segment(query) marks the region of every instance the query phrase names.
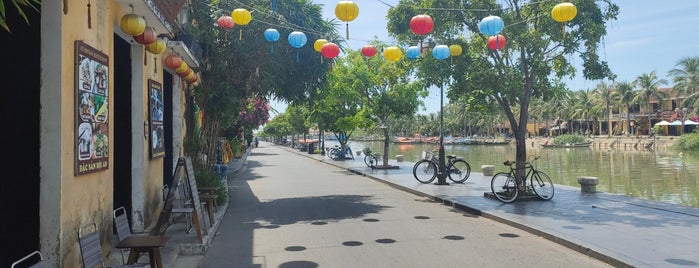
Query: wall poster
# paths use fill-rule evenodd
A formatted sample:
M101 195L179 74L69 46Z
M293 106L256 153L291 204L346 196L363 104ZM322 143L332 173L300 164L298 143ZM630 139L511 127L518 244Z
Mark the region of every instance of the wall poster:
M108 165L109 147L108 137L109 133L108 114L109 59L107 55L81 41L75 41L75 89L76 95L75 108L76 148L75 175L81 175L107 169Z
M164 112L163 99L163 92L162 85L156 81L149 79L148 84L150 96L149 101L150 133L150 158L163 157L164 155L164 137L163 116Z

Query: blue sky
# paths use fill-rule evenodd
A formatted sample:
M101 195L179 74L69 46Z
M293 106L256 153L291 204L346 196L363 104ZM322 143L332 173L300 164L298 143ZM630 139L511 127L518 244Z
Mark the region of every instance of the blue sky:
M617 20L607 24L607 34L599 52L602 59L607 61L613 72L617 74L617 81L631 82L638 76L655 70L658 76L671 82L671 78L666 75L682 58L699 56L699 0L674 0L668 1L646 0L619 0L613 2L620 7L620 14ZM359 7L359 16L349 23L349 47L357 50L375 37L389 44L395 41L388 37L385 18L390 5L395 6L399 0L353 0ZM418 113L426 114L439 111L439 89L430 90L430 97L424 101L426 108ZM601 81L585 81L579 72L576 78L567 82L568 86L573 90L593 89ZM334 9L338 1L323 0L314 2L323 5L323 16L328 19L335 18ZM345 23L341 22L338 31L344 35L345 31ZM579 64L580 60L573 56L572 61ZM273 104L276 108L283 109L283 105Z

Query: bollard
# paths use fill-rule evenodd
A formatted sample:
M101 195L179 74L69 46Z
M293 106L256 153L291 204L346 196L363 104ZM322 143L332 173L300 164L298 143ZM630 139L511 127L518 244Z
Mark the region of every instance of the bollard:
M481 167L483 175L486 176L492 176L494 175L494 171L495 167L492 165L482 165Z
M396 155L396 161L399 162L403 162L404 158L404 155Z
M597 177L596 177L580 176L582 177L578 177L578 182L581 186L581 192L586 193L595 193L596 191L596 186L599 182Z

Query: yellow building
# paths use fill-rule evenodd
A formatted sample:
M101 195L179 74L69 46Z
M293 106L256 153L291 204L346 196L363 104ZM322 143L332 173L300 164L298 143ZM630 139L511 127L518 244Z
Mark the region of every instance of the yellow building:
M178 157L183 155L183 136L187 126L183 119L190 83L174 71L164 67L163 59L168 55L179 55L193 71L199 67L198 45L181 34L181 25L187 20L185 0L87 0L83 1L42 1L38 12L25 8L29 26L20 18L13 6L6 4L8 24L12 32L0 29L0 39L4 48L0 62L3 85L1 98L5 125L2 146L5 156L3 163L5 182L2 186L3 221L2 240L8 245L0 258L0 267L9 267L12 262L35 250L40 250L50 267L81 267L78 233L80 227L95 222L100 232L103 255L110 256L113 229L112 210L121 206L126 206L132 229L136 231L149 229L156 223L163 205L162 186L170 181ZM135 14L146 22L167 47L162 53L156 53L160 48L148 49L120 27L121 18L127 14Z

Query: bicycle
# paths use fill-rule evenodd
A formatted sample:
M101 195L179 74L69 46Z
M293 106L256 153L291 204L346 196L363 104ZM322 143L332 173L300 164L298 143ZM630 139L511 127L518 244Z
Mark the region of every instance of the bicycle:
M532 190L536 196L543 200L551 200L555 194L554 185L547 174L537 169L533 166L533 162L540 158L540 156L536 156L530 161L525 162L525 166L526 174L522 181L522 190L518 186L516 178L516 172L517 170L515 161L505 160L504 165L510 168L510 172L500 172L494 175L491 181L491 191L497 199L505 203L510 203L516 200L520 193L520 191L524 191L529 194ZM525 182L529 179L529 185Z
M371 168L375 168L378 163L379 154L377 154L373 153L369 147L367 147L362 150L365 156L364 158L364 162L367 166Z
M415 163L413 170L413 174L416 180L424 184L430 183L437 177L439 166L439 159L431 152L423 152L422 159ZM450 180L456 183L463 183L469 178L471 170L470 165L462 158L455 155L447 155L446 171Z
M354 159L353 153L349 145L345 145L345 150L343 151L339 145L335 145L334 147L327 149L328 153L328 155L332 160L349 159L355 160Z

